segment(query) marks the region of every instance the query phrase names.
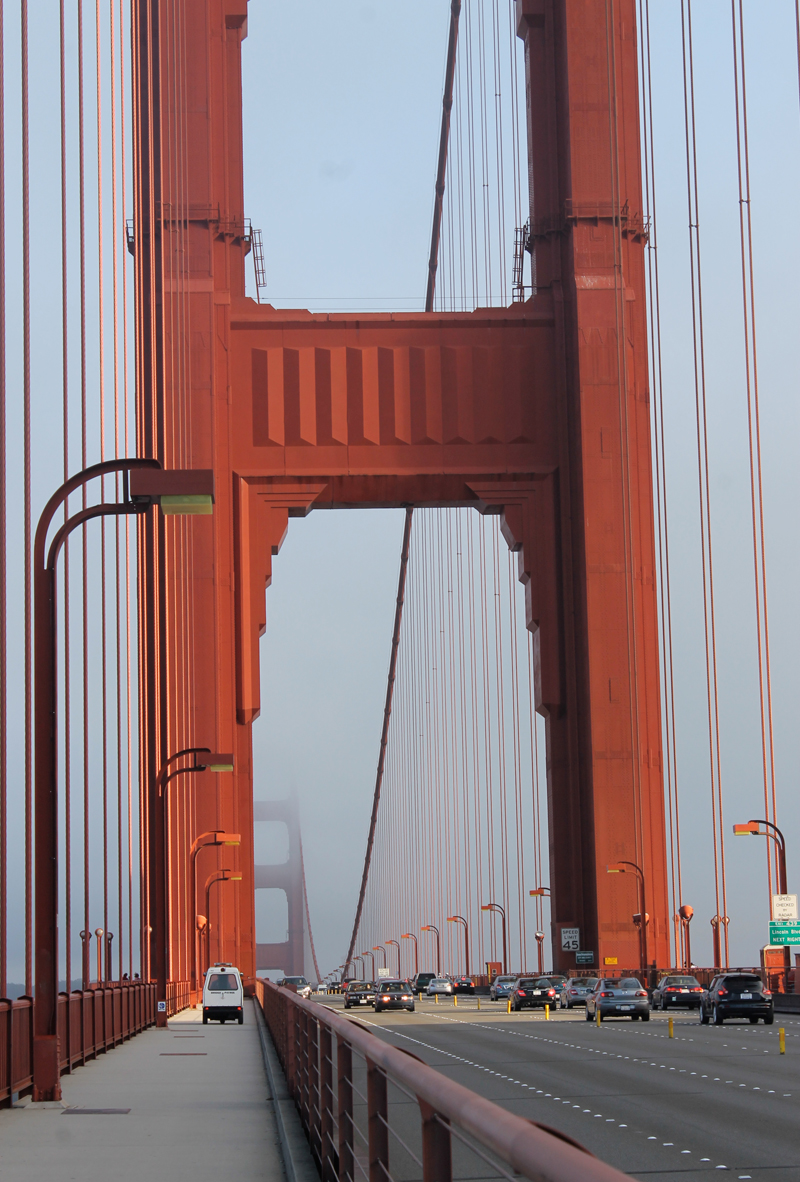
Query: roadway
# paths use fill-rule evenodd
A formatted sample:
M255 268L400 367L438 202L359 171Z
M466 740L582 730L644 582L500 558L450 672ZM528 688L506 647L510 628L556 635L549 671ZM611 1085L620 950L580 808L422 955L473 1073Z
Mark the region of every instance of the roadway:
M458 1005L418 1002L415 1014L395 1011L375 1016L371 1008L347 1012L388 1041L411 1052L451 1078L521 1116L558 1128L601 1158L637 1178L690 1182L693 1176L721 1170L740 1180L783 1182L800 1179L800 1021L777 1014L774 1027L730 1022L721 1027L701 1026L695 1013L673 1012L674 1038L668 1038L668 1016L653 1012L649 1023L605 1019L600 1027L585 1021L583 1009L553 1012L548 1022L540 1010L507 1015L505 1005L482 1000L479 1012L475 998L459 997ZM779 1028L786 1029L786 1055L779 1054ZM329 997L324 1003L340 1011L341 998Z

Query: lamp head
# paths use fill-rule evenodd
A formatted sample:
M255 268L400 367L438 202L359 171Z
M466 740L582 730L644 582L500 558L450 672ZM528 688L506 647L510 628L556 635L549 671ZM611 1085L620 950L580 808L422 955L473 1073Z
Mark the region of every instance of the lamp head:
M196 758L196 766L198 770L209 770L213 772L232 772L234 769L234 756L230 753L209 752L207 753L199 753Z
M212 469L181 469L168 471L148 468L131 470L129 477L129 495L131 501L144 507L159 503L164 515L207 515L213 513L214 495L214 474Z
M239 834L232 834L221 832L215 832L214 837L213 844L217 845L236 846L240 845L241 842L241 838Z
M760 831L758 821L750 821L745 824L734 824L733 829L734 835L738 836L753 835L759 835Z
M628 868L622 863L618 863L607 864L607 871L609 874L616 873L626 873Z
M547 892L547 888L539 887L528 892L531 897L536 896L544 897Z

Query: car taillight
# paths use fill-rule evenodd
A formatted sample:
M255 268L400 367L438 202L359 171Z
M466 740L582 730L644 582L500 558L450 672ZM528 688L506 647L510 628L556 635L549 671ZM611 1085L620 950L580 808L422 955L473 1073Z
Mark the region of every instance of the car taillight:
M550 989L549 991L548 989L548 996L552 996L551 997L555 996L555 991L554 989Z
M525 991L523 990L518 990L518 996L523 997L525 996Z
M669 993L673 993L677 990L673 987L667 987L665 991L665 992Z
M768 990L763 990L761 995L765 998L772 998L772 992Z
M647 997L647 995L646 991L637 991L635 994L636 997Z
M600 997L608 998L614 996L613 992L609 991L605 991L600 993Z
M702 992L702 987L700 986L696 986L691 988L692 993L693 992Z
M573 996L578 996L578 990L574 989L570 990L570 995Z
M718 995L720 996L727 995L728 991L723 987L718 990Z

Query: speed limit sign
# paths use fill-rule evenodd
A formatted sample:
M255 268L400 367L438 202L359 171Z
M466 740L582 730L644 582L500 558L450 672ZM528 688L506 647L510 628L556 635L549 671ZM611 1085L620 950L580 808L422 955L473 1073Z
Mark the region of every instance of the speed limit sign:
M561 946L564 951L576 952L580 950L580 934L578 928L567 928L565 927L561 929Z

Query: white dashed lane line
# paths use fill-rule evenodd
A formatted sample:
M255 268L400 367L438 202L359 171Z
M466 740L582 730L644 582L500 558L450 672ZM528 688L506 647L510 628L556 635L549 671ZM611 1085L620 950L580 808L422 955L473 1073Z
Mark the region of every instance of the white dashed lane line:
M628 1130L629 1126L625 1123L616 1122L616 1118L605 1118L602 1113L596 1113L590 1108L581 1108L581 1104L575 1104L551 1093L513 1079L509 1076L495 1071L476 1062L415 1038L394 1028L385 1027L377 1023L362 1019L368 1025L398 1038L402 1038L437 1054L443 1055L457 1062L491 1075L502 1080L526 1089L533 1094L569 1106L578 1113L613 1124L620 1130ZM682 1149L678 1151L682 1155L691 1155L693 1151L688 1149ZM661 1142L662 1147L674 1148L674 1142ZM648 1141L658 1141L658 1136L645 1134ZM727 1165L719 1164L715 1169L728 1170ZM703 1163L710 1163L711 1159L706 1157L699 1160ZM555 1040L544 1039L540 1041L550 1042Z
M551 1038L506 1029L499 1025L489 1026L485 1024L447 1017L439 1014L427 1014L421 1011L426 1016L434 1017L438 1021L444 1021L467 1026L473 1026L484 1031L498 1031L511 1037L524 1038L566 1048L597 1054L603 1057L631 1062L660 1069L667 1069L667 1065L658 1063L645 1058L630 1056ZM779 1093L774 1089L766 1090L759 1086L746 1083L738 1083L738 1087L747 1088L764 1096L774 1096L778 1098L792 1098L792 1093ZM687 1074L687 1078L695 1077L697 1081L704 1080L711 1082L723 1082L721 1077L713 1077L695 1072L689 1072L688 1068L680 1069L670 1066L669 1070L679 1074ZM725 1080L723 1085L731 1085L738 1081ZM695 1041L683 1038L679 1041ZM644 1037L654 1037L648 1033ZM665 1038L669 1036L654 1035Z

